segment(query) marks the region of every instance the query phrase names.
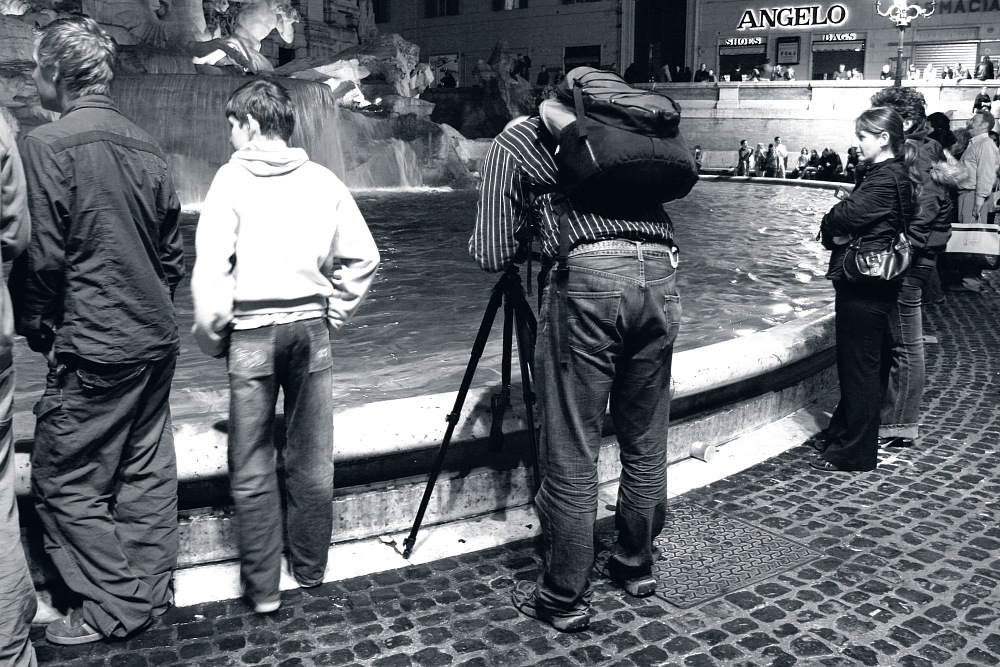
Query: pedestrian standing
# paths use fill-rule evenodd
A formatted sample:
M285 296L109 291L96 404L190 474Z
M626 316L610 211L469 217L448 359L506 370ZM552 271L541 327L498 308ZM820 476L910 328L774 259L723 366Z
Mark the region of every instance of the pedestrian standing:
M982 109L989 111L991 108L991 98L989 95L987 86L982 86L973 103L972 112L974 114L978 112Z
M116 59L115 42L89 17L57 19L41 30L34 52L34 78L43 107L62 114L58 120L32 130L22 145L33 234L18 270L16 322L32 350L44 354L50 365L45 390L35 409L36 422L31 462L32 484L44 530L46 548L67 586L82 597L82 605L46 627L46 638L56 644L78 644L127 636L146 627L172 604L172 574L177 558L177 485L169 397L179 343L172 293L184 275L179 204L163 152L149 135L123 116L110 97Z
M902 118L892 109L877 107L861 113L855 125L861 157L867 164L866 174L850 195L835 205L822 219L821 232L824 247L832 251L827 276L835 287L835 320L837 369L840 388L840 399L828 426L811 441L822 456L809 464L812 468L825 472L873 471L877 466L878 438L881 400L885 390L885 382L881 376L882 346L896 315L901 280L852 282L844 272L843 264L849 242L856 237L871 247L893 240L912 216L914 187L908 167L904 162L904 135Z
M257 613L272 613L280 607L279 585L283 547L283 524L287 523L290 572L302 588L316 587L324 581L333 520L333 432L331 332L342 327L361 302L373 280L380 256L367 226L348 189L331 171L309 160L305 150L287 146L296 122L289 92L269 79L257 79L235 90L225 105L234 155L217 173L203 205L196 236L197 258L192 281L196 323L194 333L202 352L227 358L230 392L228 460L231 487L236 509L243 595ZM279 490L274 440L275 407L279 389L283 390L287 435L284 451L285 503ZM281 506L287 506L287 522L282 521Z
M776 176L779 178L786 178L787 160L787 148L782 142L780 136L774 138L774 146L776 162Z
M30 625L36 611L36 599L22 546L18 511L15 494L14 443L12 425L12 412L14 392L13 346L14 326L12 310L3 265L0 265L0 665L15 667L34 667L36 661L34 649L29 639ZM30 221L27 202L27 191L23 169L13 132L0 112L0 248L4 262L12 260L24 250L30 239Z
M967 147L962 154L960 162L964 165L971 180L960 189L958 200L958 221L967 225L979 224L985 220L986 212L984 206L996 187L998 170L1000 166L1000 151L987 134L994 128L995 118L987 111L982 111L971 116L966 124L970 139ZM979 293L982 281L981 268L962 268L962 282L952 288L958 291Z
M657 556L652 543L662 529L666 514L666 441L669 418L671 358L681 313L676 284L677 249L672 240L672 223L660 204L617 218L578 210L558 192L554 155L556 143L537 115L505 129L494 141L485 160L475 230L470 242L470 253L488 271L503 271L514 259L519 241L536 211L546 264L557 258L561 229L568 243L568 275L557 289L553 278L544 287L534 365L542 424L538 456L542 482L536 500L546 546L544 570L535 582L521 582L511 594L515 608L564 632L587 629L591 616L591 571L594 564L594 524L598 506L597 463L605 412L609 402L619 442L622 470L616 515L618 541L604 572L630 595L642 597L654 594L657 583L651 568Z
M957 188L960 168L954 159L947 159L940 144L929 136L931 127L926 121L926 102L923 94L911 87L886 87L871 97L873 106L891 108L902 116L907 149L915 152L912 160L920 177L915 213L907 226L907 235L913 249L912 264L902 280L896 316L891 324L884 348L887 354L883 361L889 375L887 388L883 398L879 430L879 447L904 447L912 445L919 435L920 407L925 385L925 364L922 322L922 305L925 290L936 269L937 256L945 250L951 231L951 219L954 213L953 194Z
M753 149L750 148L746 139L742 139L738 151L738 161L735 173L738 176L749 176L751 171L751 162L753 154Z

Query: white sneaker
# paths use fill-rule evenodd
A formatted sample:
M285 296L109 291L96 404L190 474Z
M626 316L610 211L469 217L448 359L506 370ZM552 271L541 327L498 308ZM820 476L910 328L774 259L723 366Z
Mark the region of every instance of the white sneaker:
M261 614L268 614L277 611L281 606L280 593L278 599L269 601L257 601L253 600L247 595L243 581L241 579L240 584L240 594L242 598L250 604L256 613Z
M254 611L259 614L268 614L277 611L281 605L280 598L279 600L263 602L254 602L253 605Z

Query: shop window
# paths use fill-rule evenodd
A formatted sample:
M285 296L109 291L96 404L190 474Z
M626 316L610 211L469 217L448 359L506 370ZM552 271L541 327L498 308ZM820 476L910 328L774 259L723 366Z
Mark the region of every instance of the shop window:
M767 57L768 46L766 41L760 45L738 46L719 46L719 68L717 74L720 81L724 81L726 76L733 76L738 65L743 81L749 80L755 67L764 63Z
M442 16L451 16L459 14L459 0L426 0L426 18L432 18Z
M373 0L373 7L374 19L376 23L388 23L390 20L390 0Z
M528 0L493 0L493 10L498 11L528 8Z
M842 63L845 67L845 71L857 70L864 76L865 54L865 42L861 40L849 42L813 42L812 67L811 78L815 80L832 79ZM876 78L879 72L875 72Z

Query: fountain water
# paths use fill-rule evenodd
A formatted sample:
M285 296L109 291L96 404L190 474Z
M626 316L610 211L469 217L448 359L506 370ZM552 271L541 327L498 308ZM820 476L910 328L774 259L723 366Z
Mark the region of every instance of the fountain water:
M223 114L227 98L235 89L247 81L245 77L212 76L193 74L146 74L138 76L122 76L115 80L115 95L122 112L153 135L166 153L182 203L190 206L202 201L218 168L229 159L228 129ZM406 141L394 136L397 123L389 118L375 118L340 109L327 85L296 79L280 79L289 90L295 104L297 123L291 144L305 148L313 160L332 170L353 190L422 186L423 182L416 152L432 142L435 127L426 127L423 132L410 133Z

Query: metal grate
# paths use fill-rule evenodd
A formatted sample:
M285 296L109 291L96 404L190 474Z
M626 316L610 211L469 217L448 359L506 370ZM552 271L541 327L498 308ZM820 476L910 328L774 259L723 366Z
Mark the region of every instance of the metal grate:
M669 505L664 531L653 543L662 550L661 558L654 566L654 572L659 583L656 596L675 606L685 609L754 584L818 558L821 554L814 549L738 518L720 513L686 501ZM609 546L614 534L602 540Z

